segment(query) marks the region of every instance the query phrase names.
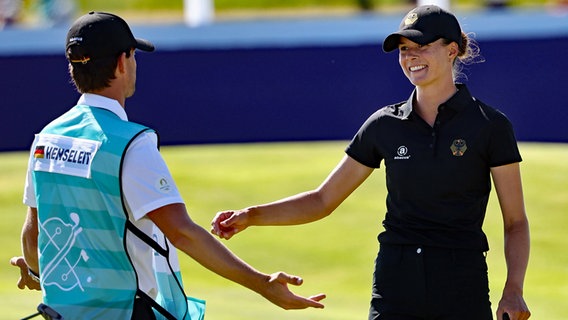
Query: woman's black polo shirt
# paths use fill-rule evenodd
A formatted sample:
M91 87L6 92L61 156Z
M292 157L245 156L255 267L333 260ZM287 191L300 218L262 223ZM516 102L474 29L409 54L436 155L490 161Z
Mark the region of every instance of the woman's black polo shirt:
M366 166L377 169L384 160L388 193L386 203L387 211L383 225L386 230L377 237L383 244L418 245L488 251L488 244L482 226L491 187L490 168L522 161L511 124L504 114L472 97L464 84L458 84L458 92L438 108L438 114L433 128L411 110L414 92L408 101L382 108L369 117L346 149L347 155Z

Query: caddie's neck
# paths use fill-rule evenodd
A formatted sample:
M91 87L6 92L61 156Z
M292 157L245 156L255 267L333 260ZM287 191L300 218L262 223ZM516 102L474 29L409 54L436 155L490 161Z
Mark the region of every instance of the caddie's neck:
M122 107L125 108L125 100L134 94L136 78L136 61L134 55L134 49L132 49L129 57L126 57L126 53L123 53L118 59L117 66L115 70L115 78L110 81L109 87L104 88L93 93L112 99L117 100Z
M126 98L122 92L115 86L110 85L112 86L101 90L99 90L92 93L99 95L118 101L119 104L124 108L125 108L125 102Z

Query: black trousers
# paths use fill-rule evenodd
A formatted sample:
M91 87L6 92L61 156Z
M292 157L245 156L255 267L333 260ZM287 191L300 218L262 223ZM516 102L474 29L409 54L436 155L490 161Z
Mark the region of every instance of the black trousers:
M381 245L375 264L371 305L368 320L428 320L432 319L441 320L493 320L489 295L487 266L484 252L429 247Z

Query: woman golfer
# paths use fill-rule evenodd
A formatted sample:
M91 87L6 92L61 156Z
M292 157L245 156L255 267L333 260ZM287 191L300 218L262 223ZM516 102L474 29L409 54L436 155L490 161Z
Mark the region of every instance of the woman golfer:
M460 66L475 54L475 47L461 28L454 15L436 6L428 5L415 8L404 17L398 31L389 35L382 44L385 52L398 50L400 67L415 89L406 101L381 108L368 118L347 147L345 156L322 184L316 189L274 202L250 207L239 211L218 212L212 223L212 233L227 239L251 225L287 225L308 223L324 218L337 208L375 169L384 166L388 193L386 199L387 211L383 223L384 231L379 234L380 249L376 259L369 319L396 320L424 319L451 320L492 320L485 253L490 249L482 227L493 179L504 221L505 256L508 270L503 292L496 311L499 320L507 314L512 320L529 319L530 313L523 298L523 285L529 257L529 227L524 205L519 164L521 159L512 127L505 115L472 96L466 86L456 82Z

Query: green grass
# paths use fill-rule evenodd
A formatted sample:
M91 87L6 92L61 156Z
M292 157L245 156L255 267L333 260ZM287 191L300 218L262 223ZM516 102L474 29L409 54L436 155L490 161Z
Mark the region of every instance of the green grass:
M186 257L181 258L185 284L189 294L208 300L207 320L280 319L337 320L366 319L373 263L377 251L376 235L381 230L380 222L384 216L384 170L379 169L329 217L322 221L302 226L252 228L225 243L236 253L264 273L282 270L304 277L304 285L294 289L298 294L307 295L324 292L328 295L325 310L284 311L272 305L256 294L213 274ZM192 219L207 228L215 212L225 209L234 209L272 200L317 187L343 155L344 141L334 142L253 144L164 147L162 152L187 203ZM568 171L568 145L521 143L521 149L524 159L522 166L526 205L531 224L532 246L531 260L525 286L525 297L533 314L533 319L561 320L568 319L568 258L566 251L568 244L565 228L568 224L566 186ZM0 255L0 297L3 319L15 319L31 313L42 297L38 292L20 291L15 284L18 274L8 263L9 257L20 254L19 237L25 210L21 198L27 157L24 152L0 153L0 199L4 223L0 224L0 240L4 247ZM496 199L493 195L489 205L485 227L491 247L488 257L492 303L496 307L505 278L502 223Z

